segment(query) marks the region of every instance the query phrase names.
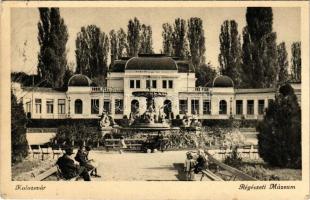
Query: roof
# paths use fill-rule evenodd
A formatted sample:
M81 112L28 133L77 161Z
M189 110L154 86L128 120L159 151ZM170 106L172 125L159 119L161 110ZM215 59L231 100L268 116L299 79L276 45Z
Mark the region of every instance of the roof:
M111 65L109 71L112 72L123 72L126 70L178 70L178 72L183 73L193 72L195 71L194 67L190 62L185 60L181 60L178 58L174 58L167 56L163 54L139 54L138 57L124 57L118 60L115 60Z
M234 84L231 78L227 76L221 75L219 76L218 76L214 78L212 86L215 87L234 87Z
M89 87L91 85L91 81L86 75L80 74L75 74L77 75L74 75L69 79L68 83L68 87Z
M160 54L152 54L148 55L139 55L138 57L134 57L128 60L125 67L126 70L178 70L178 68L176 62L170 57Z
M115 60L111 66L109 71L112 72L124 72L125 70L125 66L129 58L125 57L127 58L122 58L119 60Z
M176 61L178 68L178 72L183 73L193 72L195 71L194 67L190 62L186 61Z

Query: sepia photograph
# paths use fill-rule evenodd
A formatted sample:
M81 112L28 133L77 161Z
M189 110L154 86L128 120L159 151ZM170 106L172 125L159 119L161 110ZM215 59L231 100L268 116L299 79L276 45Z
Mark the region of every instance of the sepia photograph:
M100 6L68 6L48 4L20 4L7 8L9 12L7 25L10 29L7 44L10 64L6 68L10 85L1 85L1 89L6 88L10 112L6 126L10 125L9 142L1 141L7 143L9 174L12 190L19 191L35 190L44 191L47 184L54 183L73 187L86 181L101 184L129 182L133 186L137 184L176 184L181 181L184 186L199 185L204 187L215 186L219 189L229 183L235 183L233 191L272 191L296 192L303 188L295 184L302 183L309 188L309 179L304 177L309 173L309 144L303 145L303 141L309 141L309 130L301 126L309 123L309 85L309 57L302 53L308 51L309 40L307 33L309 24L303 24L303 7L298 3L284 6L263 4L222 4L212 6L197 2L192 6L183 2L182 6L162 3L141 2L125 6L120 1L112 6L107 4ZM195 194L195 199L205 199ZM157 198L150 195L144 199ZM304 189L301 196L307 197Z

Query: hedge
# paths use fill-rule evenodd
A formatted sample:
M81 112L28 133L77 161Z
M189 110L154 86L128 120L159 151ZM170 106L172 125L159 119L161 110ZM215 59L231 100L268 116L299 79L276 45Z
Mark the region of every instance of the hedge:
M99 122L99 119L30 119L27 125L27 128L56 128L60 126L67 125L83 124L86 126L93 127L97 127ZM231 127L233 123L234 124L238 124L241 126L239 127L248 128L250 127L253 128L257 127L259 120L241 119L204 119L202 121L202 126L215 127L213 126L226 127ZM115 119L115 121L118 125L123 126L128 126L129 120L125 118L123 119ZM180 127L182 124L182 119L173 119L171 122L172 126L176 127Z

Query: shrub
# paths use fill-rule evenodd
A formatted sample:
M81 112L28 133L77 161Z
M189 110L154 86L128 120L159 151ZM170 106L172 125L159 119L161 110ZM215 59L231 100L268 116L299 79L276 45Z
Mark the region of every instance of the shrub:
M269 174L267 170L261 166L257 165L255 166L251 166L247 165L245 166L244 166L240 168L242 171L250 176L251 176L259 180L270 180L271 174Z
M11 147L12 151L11 152L11 157L12 163L16 163L19 162L28 155L28 145L26 137L26 128L27 120L26 115L24 111L22 103L18 103L15 95L11 91L11 136L12 140Z
M224 161L224 163L232 167L239 168L242 166L242 158L237 151L237 146L235 146L232 150L232 151L231 155L227 156Z
M286 167L297 168L301 168L301 111L298 103L297 98L292 87L288 84L281 87L280 94L276 95L275 101L271 102L271 103L266 111L266 115L264 116L264 120L258 125L257 129L259 132L258 137L258 141L259 153L263 160L270 164L271 166Z

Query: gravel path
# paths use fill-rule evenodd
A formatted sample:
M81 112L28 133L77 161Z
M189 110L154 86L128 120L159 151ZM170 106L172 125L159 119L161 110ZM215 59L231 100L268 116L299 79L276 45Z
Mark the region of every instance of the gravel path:
M118 152L92 151L88 158L93 158L97 161L98 167L98 173L103 177L99 178L93 178L94 181L171 181L186 180L183 172L183 165L185 158L186 151L176 151L149 153L136 153L126 152L120 155ZM195 178L199 179L201 175L200 174Z

